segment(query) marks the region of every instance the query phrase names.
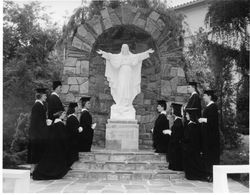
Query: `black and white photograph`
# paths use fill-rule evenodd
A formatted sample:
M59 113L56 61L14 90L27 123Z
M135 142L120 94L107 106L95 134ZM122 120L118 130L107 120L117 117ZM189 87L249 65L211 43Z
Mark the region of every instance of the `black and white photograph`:
M2 0L0 4L2 11L2 43L1 47L2 117L2 183L1 193L165 193L245 193L249 194L249 100L250 0Z

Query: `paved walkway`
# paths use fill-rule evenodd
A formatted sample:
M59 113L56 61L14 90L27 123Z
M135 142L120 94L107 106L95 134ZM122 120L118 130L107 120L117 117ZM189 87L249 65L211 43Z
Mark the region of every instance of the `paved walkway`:
M134 181L102 181L90 180L68 177L66 176L65 178L58 180L41 181L37 181L31 180L30 192L37 193L212 193L212 183L203 182L199 181L192 181L184 179L168 180L156 180ZM232 193L248 193L249 189L241 184L231 179L228 179L229 183L229 191Z

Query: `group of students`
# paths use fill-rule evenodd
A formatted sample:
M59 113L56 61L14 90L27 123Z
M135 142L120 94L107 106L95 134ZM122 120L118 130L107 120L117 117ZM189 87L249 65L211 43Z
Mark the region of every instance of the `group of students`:
M220 140L218 116L218 109L216 103L217 98L213 90L205 90L203 93L203 99L206 105L202 112L201 99L197 87L197 82L188 82L188 91L191 95L188 100L186 106L176 103L171 103L171 114L173 117L173 124L170 130L169 126L169 122L166 111L166 101L162 100L158 101L157 109L160 113L155 122L154 128L152 129L153 137L153 146L156 153L165 153L169 164L169 169L177 171L184 171L186 179L194 180L198 180L212 182L213 176L212 178L213 165L219 164L220 156Z
M58 94L60 94L62 85L60 81L53 81L53 91L47 99L47 88L36 88L36 99L31 112L29 134L28 157L28 163L32 165L31 170L32 177L36 180L59 179L66 175L71 168L72 164L79 159L78 152L90 152L92 144L94 129L96 125L92 123L92 117L89 112L90 106L90 97L82 97L80 100L80 106L75 102L70 102L66 112ZM170 130L169 123L166 111L167 106L166 101L162 100L158 101L157 109L160 113L156 121L152 130L153 136L153 146L156 153L165 153L169 164L169 169L177 171L184 171L187 179L207 181L212 182L212 166L219 163L220 149L219 127L218 129L218 109L215 103L217 99L213 90L206 90L203 94L203 99L206 105L202 113L201 99L197 89L197 82L189 82L188 91L191 95L186 105L175 103L171 103L171 114L173 117L173 124ZM80 120L78 121L77 115L79 106L81 110Z
M82 97L80 100L82 110L81 111L80 122L77 117L78 109L78 104L75 102L70 102L66 112L58 94L60 94L62 85L60 81L53 81L53 91L47 99L47 88L40 88L36 89L36 99L31 111L29 133L28 156L27 162L32 165L31 170L31 174L34 180L40 180L59 179L66 175L71 168L72 164L79 159L78 152L90 152L92 143L95 124L92 124L92 117L89 112L90 106L90 97Z

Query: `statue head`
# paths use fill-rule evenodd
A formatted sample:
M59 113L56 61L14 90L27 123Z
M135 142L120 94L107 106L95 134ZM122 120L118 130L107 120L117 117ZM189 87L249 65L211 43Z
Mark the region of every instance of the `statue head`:
M121 49L121 53L124 55L129 55L129 48L127 44L123 44Z

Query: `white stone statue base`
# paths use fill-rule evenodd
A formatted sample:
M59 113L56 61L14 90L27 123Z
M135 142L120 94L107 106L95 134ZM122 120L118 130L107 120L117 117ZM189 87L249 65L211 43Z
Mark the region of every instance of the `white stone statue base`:
M111 110L110 119L113 120L135 120L135 114L136 112L132 105L127 107L123 106L119 106L115 104L111 106Z
M106 149L112 150L125 151L137 151L139 147L139 125L137 124L137 120L115 120L109 119L107 124L106 127Z

